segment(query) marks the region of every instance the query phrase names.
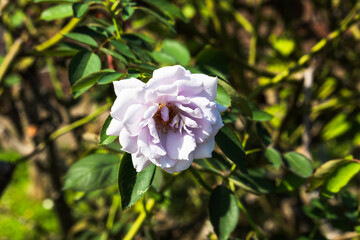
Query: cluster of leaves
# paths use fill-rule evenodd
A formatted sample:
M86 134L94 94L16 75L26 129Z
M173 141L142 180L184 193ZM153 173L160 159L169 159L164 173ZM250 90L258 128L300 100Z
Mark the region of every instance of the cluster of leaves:
M40 19L52 23L67 23L58 32L35 47L35 51L30 53L42 57L71 58L67 68L72 97L78 101L85 95L92 95L94 102L104 104L104 99L111 102L114 98L111 90L113 81L135 77L146 82L154 69L162 66L180 64L194 73L203 73L219 77L216 101L229 109L223 115L224 126L215 137L217 145L212 158L196 160L188 171L179 175L169 176L153 165L138 174L133 167L130 155L120 151L121 147L114 136L107 136L105 132L111 120L110 115L102 125L98 148L82 150L81 158L71 165L65 176L64 190L72 196L79 192L84 192L79 201L86 201L88 196L102 189L111 190L109 195L118 194L112 187L118 185L122 211L131 207L140 214L132 228L124 227L136 216L126 211L127 217L115 217L118 200L114 197L109 212L102 238L115 237L122 235L131 238L140 228L145 219L155 213L154 209L172 209L176 204L176 194L172 182L190 174L204 194L197 194L202 204L193 214L208 210L208 217L218 238L227 240L231 236L267 238L323 238L325 234L319 230L320 220L330 219L334 228L344 231L354 231L358 221L356 214L356 202L352 193L344 190L360 170L360 162L349 154L358 154L360 121L356 79L360 74L355 71L346 71L350 67L339 63L343 60L355 66L358 61L351 50L342 51L338 50L341 40L324 49L328 59L320 59L322 66L314 61L308 65L298 64L306 52L300 51L308 40L297 36L293 17L282 11L288 7L284 1L259 3L223 1L183 1L180 9L174 1L158 0L127 1L105 0L82 1L68 0L35 0L34 4L42 8ZM274 229L267 229L264 223L268 220L284 226L284 220L277 220L282 216L265 209L280 208L276 199L288 200L294 197L300 198L305 187L307 191L307 203L300 203L294 207L303 210L290 216L297 219L311 219L315 224L306 225L303 232L281 226ZM316 80L308 90L304 80L306 73L297 78L291 71L317 68L312 74ZM350 2L334 14L333 22L341 23L337 16L344 17L354 4ZM334 7L329 8L321 1L314 1L317 11L336 11ZM252 25L237 8L254 14L255 21ZM285 26L282 35L274 35L275 29L280 20ZM267 8L276 9L278 15L261 15ZM248 220L244 231L239 228L242 216ZM330 198L341 196L338 204L331 205ZM325 37L321 43L314 52L328 44ZM253 196L257 200L254 205L247 199ZM304 138L312 139L312 146L306 144ZM8 75L5 82L10 83L14 75ZM269 24L264 31L260 31L261 24ZM337 213L343 205L346 210L344 214ZM308 121L314 126L311 132L307 127ZM322 148L326 152L325 157L319 155ZM346 226L337 223L342 220L346 222ZM351 37L351 44L359 46ZM145 229L144 234L155 235ZM84 230L83 238L90 237ZM359 11L358 6L350 17ZM120 225L112 226L117 219ZM257 68L256 62L265 69ZM329 29L338 29L336 24ZM316 40L325 36L315 36Z

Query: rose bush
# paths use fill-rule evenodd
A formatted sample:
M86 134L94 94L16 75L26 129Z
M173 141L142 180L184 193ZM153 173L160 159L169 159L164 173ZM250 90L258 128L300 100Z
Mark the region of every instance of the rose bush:
M117 97L111 109L112 120L107 130L107 135L117 135L123 150L131 154L134 167L139 172L152 163L169 173L179 172L188 168L194 159L210 157L215 144L214 136L223 125L220 113L227 109L215 102L217 87L217 78L201 74L194 74L178 65L176 66L164 67L154 71L153 76L146 84L139 80L134 78L114 82L114 88Z

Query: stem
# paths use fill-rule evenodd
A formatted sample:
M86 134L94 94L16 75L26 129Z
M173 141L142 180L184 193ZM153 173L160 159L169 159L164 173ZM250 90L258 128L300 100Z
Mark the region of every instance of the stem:
M240 209L244 214L249 223L252 227L258 236L262 239L267 239L260 230L255 223L249 214L246 209L243 205L239 199L237 199L237 202Z
M139 230L145 220L148 215L147 213L152 211L151 210L154 208L155 204L155 200L153 198L149 198L151 199L147 200L145 208L143 208L140 214L126 235L123 239L124 240L129 240L133 239L136 234Z
M106 224L106 230L101 236L101 240L107 240L109 235L110 230L112 229L113 225L117 210L118 207L120 202L120 196L116 194L113 197L112 204L110 208L109 213Z
M49 48L57 43L63 39L65 34L69 33L70 31L74 29L77 24L83 19L81 18L72 18L68 24L62 29L53 36L53 37L39 45L35 46L35 49L38 51L43 51Z
M206 184L204 180L202 178L200 174L192 167L189 168L194 177L201 186L206 190L210 192L212 191L212 188Z
M0 66L0 84L8 69L18 53L20 52L22 44L26 41L27 37L28 36L24 34L19 38L18 38L10 48L8 52L2 62Z

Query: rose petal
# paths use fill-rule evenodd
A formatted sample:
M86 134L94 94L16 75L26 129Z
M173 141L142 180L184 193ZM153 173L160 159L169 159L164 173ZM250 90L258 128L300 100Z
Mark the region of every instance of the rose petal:
M215 146L215 140L216 139L212 138L211 139L205 142L198 144L197 147L194 152L194 159L208 158L212 157L212 152Z
M123 128L120 133L119 140L121 147L122 145L122 150L127 152L129 153L133 153L137 152L138 149L137 144L137 137L134 137L130 136L129 132L124 128Z
M142 128L140 127L139 126L143 115L146 110L146 106L145 106L141 104L132 104L134 105L130 105L125 114L123 120L124 127L127 129L130 134L130 136L135 136L139 134Z
M147 158L142 155L137 153L133 153L132 156L132 161L133 165L137 172L141 172L143 170L152 163L150 162L152 161L147 160Z
M119 93L124 90L128 90L130 88L141 88L146 85L145 84L145 83L135 78L129 78L131 79L127 79L116 81L113 82L115 93L118 96L122 95Z
M204 89L203 96L207 98L208 100L213 101L215 100L217 92L217 77L211 77L204 74L191 74L191 79L194 80L202 81L203 83Z
M194 137L193 137L188 134L183 132L183 134L179 133L180 132L169 131L166 136L166 151L169 157L173 159L182 160L188 160L189 158L189 154L195 150L196 144Z
M139 89L129 89L126 91L122 91L120 96L116 98L116 99L111 109L110 115L114 118L120 121L123 121L124 116L128 107L133 104L140 103L144 102L144 94L143 90Z
M123 124L119 121L116 119L112 119L106 131L106 134L110 136L114 135L115 136L119 136L120 134L121 129L123 128Z
M185 70L186 69L179 65L174 65L176 66L171 66L165 67L158 69L153 72L153 77L147 82L146 87L147 88L155 88L162 85L171 85L177 80L186 78L185 75L189 75L189 72Z

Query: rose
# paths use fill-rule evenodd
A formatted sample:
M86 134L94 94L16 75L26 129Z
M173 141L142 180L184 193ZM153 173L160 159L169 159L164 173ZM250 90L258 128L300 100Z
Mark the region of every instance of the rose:
M138 173L152 163L169 173L179 172L188 168L194 159L210 157L215 144L214 136L223 125L220 113L226 109L215 102L217 87L217 78L201 74L193 74L177 64L177 66L164 67L154 71L153 76L146 84L139 80L134 78L114 82L114 88L117 97L111 109L112 120L107 130L107 135L117 135L123 150L131 154L134 167Z

